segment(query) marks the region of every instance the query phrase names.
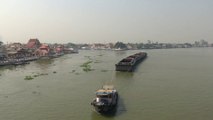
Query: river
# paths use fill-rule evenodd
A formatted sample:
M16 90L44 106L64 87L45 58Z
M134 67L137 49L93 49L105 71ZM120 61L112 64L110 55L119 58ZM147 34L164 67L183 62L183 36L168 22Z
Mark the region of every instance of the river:
M9 66L0 68L0 120L202 120L211 120L213 117L213 73L213 48L191 48L187 49L169 49L143 50L148 53L148 57L139 65L134 73L120 72L115 72L115 64L124 57L139 52L139 50L125 51L79 51L79 54L71 54L50 60L43 60L31 62L30 64L19 66ZM92 110L91 102L95 95L95 90L102 87L105 84L113 84L119 92L119 101L115 115L106 116L98 114ZM91 65L92 71L85 72L80 66L87 61L92 61ZM25 80L25 76L31 76L33 80Z

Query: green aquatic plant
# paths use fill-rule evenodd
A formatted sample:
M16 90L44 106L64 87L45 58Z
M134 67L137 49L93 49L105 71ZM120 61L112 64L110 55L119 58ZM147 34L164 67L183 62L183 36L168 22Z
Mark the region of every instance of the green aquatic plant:
M27 80L31 80L37 77L45 75L48 75L48 73L35 73L33 72L34 75L30 76L32 75L25 76L25 78L23 79Z
M84 57L90 59L88 60L92 60L91 56L84 56Z
M83 68L83 71L87 72L91 71L91 67L87 67Z
M40 77L38 76L48 75L48 73L35 73L37 74L33 75L33 77Z
M88 64L92 63L92 61L88 61L84 63L79 67L86 67L91 66Z
M94 61L94 63L101 63L103 61L99 60L95 60L97 61Z
M33 75L34 78L40 76L38 75Z
M43 73L39 74L40 76L47 75L49 74L47 73Z
M73 70L69 73L73 73L77 70Z
M88 61L84 63L79 67L83 67L83 71L87 72L92 70L91 67L91 65L90 64L94 61Z
M25 80L30 80L35 79L31 76L25 76Z
M75 75L79 75L81 73L75 73Z
M108 70L101 70L101 72L108 72Z
M53 71L54 74L58 72L54 71Z

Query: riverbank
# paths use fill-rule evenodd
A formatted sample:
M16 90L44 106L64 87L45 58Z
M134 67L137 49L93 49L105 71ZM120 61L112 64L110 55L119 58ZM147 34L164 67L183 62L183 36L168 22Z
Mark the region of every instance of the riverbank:
M0 66L15 65L21 65L28 64L32 61L34 61L42 59L52 59L60 57L66 54L56 54L54 55L39 56L28 56L16 58L9 58L5 57L4 59L0 60Z

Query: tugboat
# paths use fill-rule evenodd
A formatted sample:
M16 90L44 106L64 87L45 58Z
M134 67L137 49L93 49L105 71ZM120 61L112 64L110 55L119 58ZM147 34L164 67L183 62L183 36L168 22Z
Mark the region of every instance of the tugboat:
M137 65L147 57L147 53L145 52L141 52L137 53L133 55L127 57L123 59L116 64L115 63L116 71L122 71L133 72L136 66Z
M114 87L115 86L109 85L104 85L103 88L100 89L96 91L96 99L95 97L91 104L92 105L93 105L96 112L101 113L107 113L114 109L115 109L116 106L118 101L118 94Z

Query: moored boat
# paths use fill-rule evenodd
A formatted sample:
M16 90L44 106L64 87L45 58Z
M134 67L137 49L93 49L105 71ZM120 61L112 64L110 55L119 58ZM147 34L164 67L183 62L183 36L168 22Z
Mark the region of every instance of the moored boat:
M12 64L11 63L11 62L7 60L3 60L5 61L0 61L0 66L4 66Z
M147 53L145 52L140 52L138 53L137 53L133 55L127 57L118 62L115 66L116 67L116 71L125 71L130 72L134 71L135 68L138 63L139 63L147 57Z
M91 105L93 105L96 112L97 111L99 113L105 113L109 112L114 109L115 109L116 106L118 101L118 93L114 87L115 86L109 85L104 85L106 86L102 86L104 87L96 91L96 98L92 101Z
M25 61L16 61L11 63L13 64L11 65L20 65L29 64L29 62Z
M34 61L39 59L39 57L37 56L32 56L28 57L25 57L24 60L27 61Z
M51 59L51 56L47 55L43 55L45 56L41 56L40 55L39 60L46 60Z

